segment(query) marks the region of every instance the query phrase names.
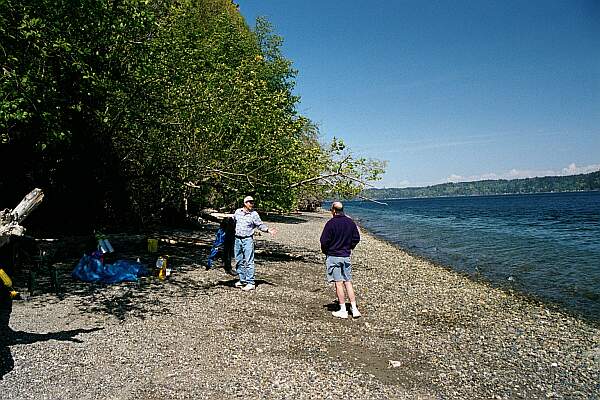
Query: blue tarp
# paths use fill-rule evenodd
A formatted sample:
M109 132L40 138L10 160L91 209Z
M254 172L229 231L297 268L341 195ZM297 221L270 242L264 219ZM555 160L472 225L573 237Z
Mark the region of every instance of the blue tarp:
M221 228L219 228L216 234L215 240L211 249L210 253L208 257L207 264L208 268L211 268L213 264L214 260L214 259L218 253L219 249L223 244L225 240L225 235L226 237L225 231Z
M137 281L138 277L148 275L148 269L140 263L135 261L118 260L112 264L103 264L99 258L92 256L84 255L80 260L78 264L72 272L72 276L76 279L88 282L95 282L111 284L126 281L132 282Z

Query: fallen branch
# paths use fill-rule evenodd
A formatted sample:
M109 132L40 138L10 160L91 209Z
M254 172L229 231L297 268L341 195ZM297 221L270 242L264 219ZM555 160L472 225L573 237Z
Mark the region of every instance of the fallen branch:
M358 195L357 196L357 197L363 200L373 202L382 205L388 206L388 204L384 202L382 202L372 199Z

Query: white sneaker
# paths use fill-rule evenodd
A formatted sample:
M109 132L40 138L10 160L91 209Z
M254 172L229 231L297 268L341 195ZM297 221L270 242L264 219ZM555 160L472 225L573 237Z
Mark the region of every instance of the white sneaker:
M338 311L332 312L332 314L333 316L338 318L347 319L348 317L348 312L346 311L340 310Z
M250 291L255 289L255 285L253 284L247 284L241 289L244 291Z
M235 287L240 288L244 287L246 285L240 281L237 281L234 285Z
M362 315L359 311L358 309L354 309L353 311L352 309L352 317L355 318L360 318Z

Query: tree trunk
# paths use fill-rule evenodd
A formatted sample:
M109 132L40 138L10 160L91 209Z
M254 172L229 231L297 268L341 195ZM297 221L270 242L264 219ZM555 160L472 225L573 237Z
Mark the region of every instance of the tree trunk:
M25 232L25 228L19 224L40 204L43 199L44 195L41 189L36 188L26 195L20 203L12 210L6 209L0 212L0 248L10 241L11 236L22 236Z

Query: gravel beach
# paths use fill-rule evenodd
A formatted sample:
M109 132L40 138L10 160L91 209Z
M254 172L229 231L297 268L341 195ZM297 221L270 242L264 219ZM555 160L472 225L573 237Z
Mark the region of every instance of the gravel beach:
M14 301L10 322L13 332L3 337L0 349L0 399L229 399L238 398L293 399L595 399L600 398L600 327L534 301L496 289L409 254L362 231L362 240L353 254L354 284L363 318L343 320L332 318L331 311L336 310L333 289L326 283L318 239L329 214L305 213L267 221L279 230L277 236L257 236L257 290L246 293L234 287L235 279L221 268L206 271L204 265L217 226L207 223L202 229L160 231L159 253L168 254L175 271L166 282L153 278L110 286L79 283L68 278L69 262L65 262L61 294L55 295L46 290L26 301ZM153 261L144 251L145 236L112 235L109 239L121 257Z

